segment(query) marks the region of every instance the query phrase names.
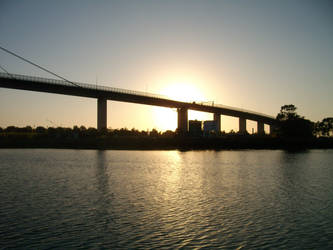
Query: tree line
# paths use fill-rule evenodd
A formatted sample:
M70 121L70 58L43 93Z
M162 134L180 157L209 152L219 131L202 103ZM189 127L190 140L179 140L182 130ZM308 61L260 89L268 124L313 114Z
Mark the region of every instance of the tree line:
M278 136L291 137L309 137L318 136L316 137L325 136L333 136L333 118L329 117L317 122L313 122L300 115L296 112L297 108L294 104L290 104L281 106L280 112L278 114L276 118L278 122L278 125L275 132Z
M159 131L155 129L146 131L142 130L122 128L120 129L106 129L102 131L99 131L95 128L91 127L87 128L84 126L74 126L73 128L57 127L47 127L47 128L40 126L34 128L30 126L23 127L9 126L5 128L0 128L0 136L13 136L24 135L44 137L57 137L55 138L64 137L71 137L75 138L90 137L97 137L101 136L112 137L156 137L171 138L177 136L177 131L168 130L164 132ZM298 114L297 113L297 106L290 104L281 106L280 112L276 116L277 125L273 133L275 136L282 137L312 137L316 136L318 137L322 136L327 137L333 135L333 118L329 117L325 118L321 121L313 122ZM214 136L230 136L237 135L236 131L231 130L229 133L222 132Z
M87 128L84 126L74 126L73 128L65 127L47 127L39 126L35 128L30 126L20 127L13 126L9 126L5 128L0 128L0 132L4 137L4 135L13 136L21 134L21 135L25 135L29 134L33 136L63 137L75 137L73 138L90 137L107 136L118 137L116 136L123 137L129 136L136 137L134 136L143 137L173 137L175 134L175 132L168 130L164 132L159 131L155 129L145 131L143 130L141 131L133 128L129 130L130 129L125 128L117 129L106 129L102 131L99 131L95 128L91 127Z

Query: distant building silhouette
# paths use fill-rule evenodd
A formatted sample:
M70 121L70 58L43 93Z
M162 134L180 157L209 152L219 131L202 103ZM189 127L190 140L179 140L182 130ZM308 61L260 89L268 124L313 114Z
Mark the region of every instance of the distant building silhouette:
M209 134L213 133L217 134L219 132L218 130L217 121L213 120L207 120L209 121L204 121L203 126L203 132L205 136L209 135Z
M192 136L202 136L202 121L194 120L190 120L189 123L189 135Z

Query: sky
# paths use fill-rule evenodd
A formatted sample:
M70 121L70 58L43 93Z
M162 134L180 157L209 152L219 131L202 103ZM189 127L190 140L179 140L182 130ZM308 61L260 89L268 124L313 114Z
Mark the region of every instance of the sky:
M283 104L294 104L299 114L313 121L319 121L326 117L333 117L333 2L329 0L310 1L306 0L252 1L183 0L97 1L33 0L29 1L0 0L0 45L72 81L82 82L166 95L177 100L212 102L251 110L276 116ZM15 126L77 126L96 127L97 103L95 99L0 88L0 127ZM108 101L108 127L147 130L155 128L159 130L175 129L177 125L177 110L136 104ZM50 75L0 50L0 66L12 73L55 78ZM221 128L226 131L238 130L238 119L222 115ZM212 114L189 111L189 119L212 120ZM256 130L256 123L248 121L247 131Z

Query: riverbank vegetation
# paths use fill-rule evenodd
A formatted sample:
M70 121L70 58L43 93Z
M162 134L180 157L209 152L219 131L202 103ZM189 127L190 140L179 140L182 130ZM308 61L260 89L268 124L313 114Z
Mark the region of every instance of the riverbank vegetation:
M107 129L103 131L99 131L95 128L87 128L83 126L70 128L58 127L46 127L39 126L34 128L30 126L22 127L11 126L4 128L0 128L0 148L54 148L121 149L232 149L238 149L254 148L263 149L292 148L296 149L311 148L333 148L333 118L326 118L319 122L314 123L295 113L297 108L293 105L283 105L277 117L277 124L276 128L271 135L245 134L241 135L233 131L207 134L180 136L175 132L170 130L163 132L158 131L154 129L150 131L141 131L134 129Z

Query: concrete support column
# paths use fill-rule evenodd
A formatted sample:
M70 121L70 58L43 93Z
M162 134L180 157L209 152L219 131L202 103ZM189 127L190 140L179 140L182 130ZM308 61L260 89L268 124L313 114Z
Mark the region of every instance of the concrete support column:
M97 129L100 131L107 128L107 100L104 98L98 98L97 113Z
M272 124L270 124L269 127L269 131L270 135L272 135L275 129L275 126Z
M246 120L245 118L241 118L240 116L239 121L239 133L241 134L245 134L246 132Z
M260 136L261 135L265 134L264 127L264 123L262 122L257 121L257 132Z
M216 129L217 131L215 132L220 133L221 131L221 115L218 113L214 113L214 120L216 123Z
M188 129L188 109L186 108L179 108L177 109L178 115L178 131L181 135L185 135L187 133Z

